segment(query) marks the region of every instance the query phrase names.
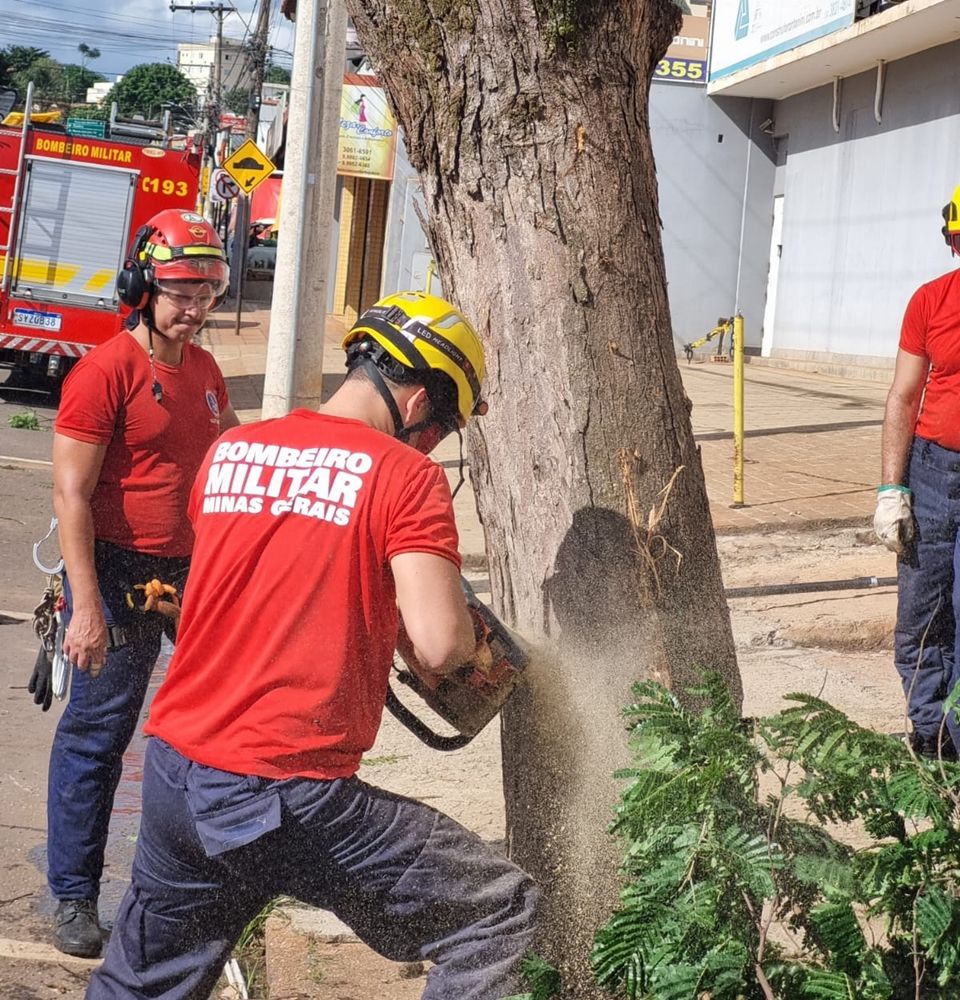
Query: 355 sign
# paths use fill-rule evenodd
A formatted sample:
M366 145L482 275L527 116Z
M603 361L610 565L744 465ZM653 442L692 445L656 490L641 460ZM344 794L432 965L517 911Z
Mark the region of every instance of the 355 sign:
M692 60L684 58L663 58L659 62L654 72L655 78L697 83L704 82L706 74L706 61Z
M707 77L708 51L710 32L710 19L707 5L703 3L690 2L691 13L684 15L680 32L674 38L672 43L656 67L654 73L655 80L693 84L705 84Z

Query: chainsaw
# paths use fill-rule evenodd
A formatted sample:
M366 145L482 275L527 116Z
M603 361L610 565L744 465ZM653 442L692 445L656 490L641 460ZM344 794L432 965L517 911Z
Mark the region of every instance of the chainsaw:
M397 658L404 667L395 666L398 681L411 689L439 716L457 730L457 735L445 736L434 731L401 702L389 686L385 705L393 716L429 747L449 752L464 747L497 715L515 688L528 662L528 655L520 641L477 596L471 585L461 576L460 581L478 640L486 642L492 656L492 664L485 670L469 663L442 677L435 688L430 688L417 676L414 666L406 662L400 653Z

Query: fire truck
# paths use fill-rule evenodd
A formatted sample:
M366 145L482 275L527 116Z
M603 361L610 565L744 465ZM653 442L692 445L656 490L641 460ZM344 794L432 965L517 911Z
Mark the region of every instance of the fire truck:
M200 172L200 154L131 140L88 138L68 135L62 128L31 123L28 113L16 128L0 126L0 368L14 368L14 384L56 390L71 366L87 351L118 333L128 310L120 304L116 290L116 278L136 230L158 211L172 207L196 207Z

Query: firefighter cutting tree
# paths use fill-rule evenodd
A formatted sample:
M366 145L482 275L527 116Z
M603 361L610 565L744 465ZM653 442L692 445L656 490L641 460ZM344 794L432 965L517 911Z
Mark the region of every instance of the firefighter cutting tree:
M134 233L150 218L165 208L196 206L201 157L195 152L112 140L72 137L51 126L33 125L28 114L19 128L0 127L0 366L14 369L7 385L58 388L70 367L91 348L108 340L121 329L123 308L114 280Z
M143 784L143 814L130 888L121 903L104 964L92 975L88 998L207 997L244 926L274 897L286 894L336 913L380 954L400 961L432 960L424 998L493 1000L519 991L519 963L531 941L537 892L530 878L475 835L426 805L364 784L355 773L377 734L401 615L405 659L431 689L456 672L485 674L492 666L486 630L476 631L459 581L458 537L445 472L426 456L441 439L483 410L484 354L467 318L441 299L420 293L400 293L369 309L345 338L348 372L344 383L317 412L305 410L229 431L206 453L188 507L197 539L174 657L151 706Z
M238 424L221 373L211 354L193 344L193 339L227 288L228 270L221 241L207 221L189 210L165 209L148 220L136 234L122 269L113 275L119 299L131 310L124 330L86 353L64 382L53 445L54 502L64 563L63 653L73 666L69 701L59 721L50 759L48 793L48 884L57 903L54 934L56 946L66 954L93 957L101 952L97 906L110 814L125 751L134 732L168 619L154 611L158 601L173 604L184 586L194 536L186 514L188 493L206 450L222 431ZM49 707L50 662L41 655L30 684L37 701Z

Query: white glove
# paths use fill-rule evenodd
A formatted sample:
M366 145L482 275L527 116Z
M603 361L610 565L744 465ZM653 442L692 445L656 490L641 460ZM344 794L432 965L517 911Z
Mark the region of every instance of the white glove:
M881 543L890 550L901 556L914 535L914 523L912 513L912 491L906 487L896 484L886 484L877 487L877 503L874 520L874 531Z

